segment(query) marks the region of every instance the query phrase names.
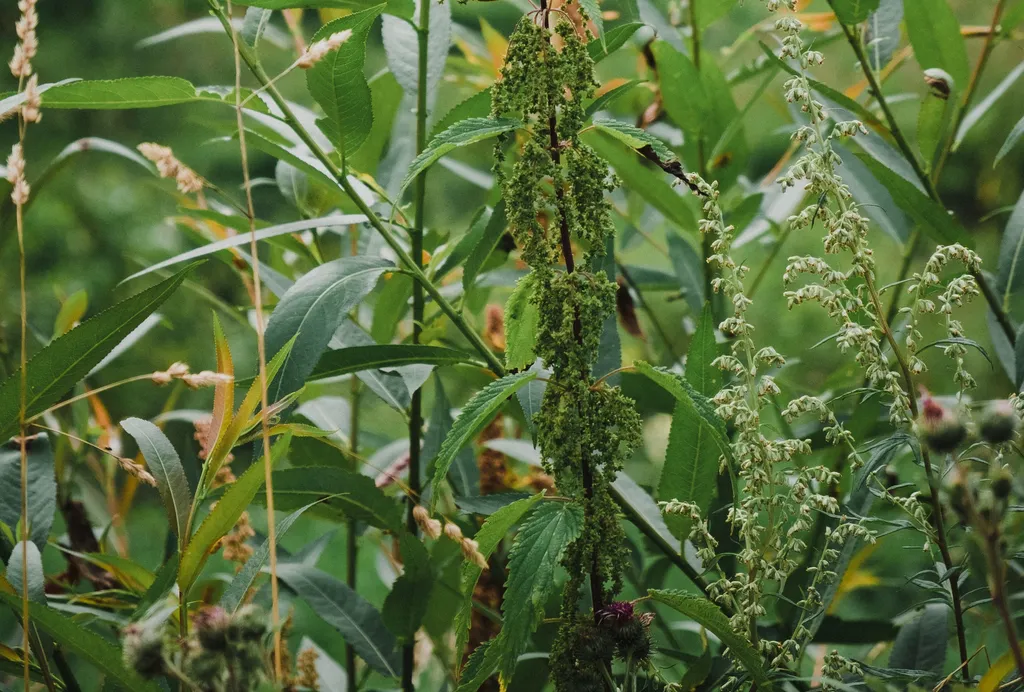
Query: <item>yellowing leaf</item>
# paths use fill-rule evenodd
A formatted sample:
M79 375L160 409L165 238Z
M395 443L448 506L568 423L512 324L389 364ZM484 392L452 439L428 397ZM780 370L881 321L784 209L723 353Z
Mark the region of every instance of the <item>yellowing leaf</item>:
M849 564L838 587L828 613L833 614L837 606L844 596L857 589L873 586L880 583L880 579L873 573L863 568L864 563L877 549L881 545L880 541L873 544L868 544L854 555Z

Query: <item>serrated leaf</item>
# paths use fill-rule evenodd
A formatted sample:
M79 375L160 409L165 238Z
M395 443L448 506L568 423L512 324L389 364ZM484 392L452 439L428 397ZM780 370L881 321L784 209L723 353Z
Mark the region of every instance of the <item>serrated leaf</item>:
M275 442L270 460L259 459L252 463L240 477L230 485L188 541L187 546L182 554L178 572L178 585L182 592L187 594L199 575L205 563L218 541L232 529L264 483L265 474L264 463L276 463L287 451L291 438L287 435Z
M31 419L55 403L168 298L181 283L191 269L190 267L154 286L121 302L85 321L38 352L27 364L26 418ZM0 384L0 441L14 435L18 428L19 408L20 370Z
M703 626L716 635L730 650L732 654L741 664L760 689L771 690L773 686L764 669L761 657L753 648L745 637L738 635L732 628L728 619L717 606L707 599L679 591L667 590L649 590L649 595L654 601L662 603L674 609Z
M949 631L949 609L945 604L931 603L926 605L920 616L901 628L894 643L889 659L889 667L894 668L928 671L941 674L945 662Z
M916 58L922 70L933 68L943 69L953 77L957 90L967 89L970 71L966 50L960 28L960 24L946 0L913 0L904 6L905 22L908 36Z
M475 395L462 410L442 445L436 461L432 483L436 489L445 478L457 453L479 433L506 399L528 382L538 376L536 371L527 371L508 375L489 384ZM432 501L432 506L436 504L439 493L434 491Z
M56 511L57 489L54 466L54 455L49 439L45 434L27 440L28 482L27 486L29 531L30 540L40 549L45 548ZM21 518L21 458L19 445L14 441L0 446L0 521L14 530Z
M897 173L885 166L869 155L858 153L858 158L862 161L872 174L888 191L897 205L916 221L926 236L939 243L946 244L959 243L969 248L974 246L973 239L955 219L948 214L946 210Z
M705 302L700 317L697 327L692 337L687 353L685 373L685 378L697 392L706 397L712 397L720 389L722 378L722 372L711 363L721 354L716 338L716 325L709 302Z
M874 71L878 72L888 65L900 43L901 36L900 29L903 17L903 0L881 0L877 9L868 18L865 37L865 47L870 65Z
M494 643L499 655L498 671L503 688L511 681L519 657L524 651L529 638L543 617L545 604L554 586L555 572L567 547L580 536L583 525L583 512L579 506L569 503L549 503L538 508L519 530L509 555L508 574L503 601L503 621L502 628Z
M176 581L178 570L178 553L174 552L168 558L154 576L153 580L140 598L132 614L132 621L142 618L150 608L162 598L169 593Z
M478 544L478 549L485 558L489 558L517 523L533 508L544 495L539 494L519 500L505 506L491 514L474 537ZM455 651L460 662L470 634L473 594L477 583L483 571L480 567L465 560L462 566L461 589L462 598L454 620L453 628L456 635Z
M36 626L49 634L57 645L64 649L75 653L125 689L142 692L159 692L160 688L155 683L144 680L136 673L123 665L121 651L104 638L86 629L71 619L64 616L58 611L43 604L31 603L29 607L30 611L30 619ZM21 601L18 597L0 590L0 599L19 612L21 608Z
M380 614L372 605L341 581L313 567L301 564L287 563L278 566L278 577L321 618L337 630L344 639L371 668L385 676L398 677L400 667L395 654L395 639L384 624Z
M716 488L716 479L722 450L712 427L701 416L691 402L679 400L674 409L665 458L658 488L658 498L663 501L676 500L695 503L705 518ZM674 535L684 541L689 535L692 524L691 519L674 514L666 514L665 521Z
M318 127L344 156L356 151L369 135L373 119L371 90L364 74L366 42L372 23L383 10L385 5L379 5L332 21L320 28L313 36L312 41L324 39L337 32L348 30L353 34L336 50L330 52L307 71L307 86L311 95L324 111L324 117L316 122Z
M186 80L176 77L153 76L125 78L110 80L81 80L54 86L42 94L42 106L47 109L136 109L169 106L195 101L198 97L195 86Z
M393 368L417 364L442 366L464 364L484 367L474 355L454 349L437 346L402 344L379 344L371 346L351 346L329 351L322 356L310 376L309 380L331 378L372 369Z
M300 388L313 371L335 333L350 311L373 289L382 273L393 265L388 261L369 257L347 257L320 265L300 278L282 298L272 313L266 329L266 348L268 353L274 353L294 337L295 343L282 366L281 371L270 385L270 399L276 401Z
M275 508L287 511L301 507L316 499L325 500L312 510L315 515L337 519L342 518L361 522L388 531L396 531L402 526L401 510L395 502L376 487L372 478L336 467L316 466L304 466L274 471L273 478ZM257 492L253 500L259 503L265 503L265 494Z
M384 602L381 613L384 624L396 637L399 644L413 642L429 606L429 599L423 598L421 594L428 593L435 583L434 575L430 563L430 556L421 542L412 534L403 534L399 540L399 548L402 560L403 570L394 583Z
M619 49L640 29L646 25L641 22L633 22L617 26L605 33L603 41L592 41L587 44L588 53L594 62L598 63Z
M652 532L657 535L670 547L678 553L681 549L682 543L670 532L656 503L644 489L624 473L620 472L616 477L610 487L611 494L624 509L626 517L646 534Z
M436 462L436 457L454 422L451 416L451 405L440 378L435 376L434 381L435 398L428 427L423 440L421 459L429 460L425 466L427 476L431 476ZM480 494L480 471L473 449L465 448L457 454L449 471L448 478L457 497Z
M593 127L608 134L634 149L639 150L649 146L662 162L677 160L676 156L663 141L646 131L623 122L612 120L598 119L593 121Z
M443 156L457 148L479 142L522 127L523 123L519 120L508 118L470 118L456 123L433 138L426 147L411 164L402 183L402 189L407 188L418 175Z
M533 300L533 295L536 288L536 276L532 272L517 281L516 286L505 305L504 320L506 341L505 358L506 369L520 369L528 367L536 358L534 350L539 322L539 308Z
M179 551L183 551L188 532L187 524L192 501L192 494L180 459L171 442L158 427L149 421L138 418L128 418L120 422L121 427L135 439L151 473L156 480L158 490L168 516L171 529L178 538Z
M866 20L872 12L878 9L879 5L879 0L829 0L829 3L833 9L839 21L847 25L856 25Z

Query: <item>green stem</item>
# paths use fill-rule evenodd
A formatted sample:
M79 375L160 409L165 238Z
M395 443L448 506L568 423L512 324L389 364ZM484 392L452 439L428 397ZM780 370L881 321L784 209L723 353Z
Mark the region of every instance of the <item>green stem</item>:
M420 155L426 146L429 86L428 80L430 9L433 0L419 0L417 105L416 114L416 154ZM418 528L412 512L420 497L420 462L422 426L422 389L418 388L411 396L409 427L409 450L407 520L408 531L414 536L418 535ZM410 233L412 244L412 261L416 269L422 274L423 246L426 191L426 170L417 177L415 187L415 209L414 226ZM412 341L414 345L420 343L424 318L424 287L420 281L413 284L413 326ZM402 687L405 692L414 692L415 637L402 648Z
M239 43L239 54L254 76L281 111L284 119L317 160L326 167L342 189L398 258L400 264L422 287L426 294L453 323L485 360L492 371L499 376L505 375L504 366L479 335L470 327L462 316L440 292L423 270L392 232L385 223L357 193L344 172L301 124L288 103L266 73L252 49L244 41ZM229 32L231 25L223 9L216 0L209 0L213 13Z
M350 418L349 443L352 459L355 464L359 464L359 417L360 407L359 403L360 383L359 379L353 374L350 383ZM356 520L348 520L347 525L346 550L346 583L354 593L357 587L358 559L357 526ZM347 676L347 692L354 692L358 690L356 659L355 649L346 641L345 654L345 665ZM358 226L352 226L351 255L356 256L358 248Z

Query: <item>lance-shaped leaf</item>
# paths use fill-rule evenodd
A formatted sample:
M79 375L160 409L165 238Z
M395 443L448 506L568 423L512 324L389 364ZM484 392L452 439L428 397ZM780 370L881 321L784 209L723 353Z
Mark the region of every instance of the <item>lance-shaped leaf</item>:
M175 275L85 321L38 352L27 364L26 418L31 419L55 403L168 298L181 283L190 271L190 267ZM20 370L0 384L0 441L9 437L18 430Z
M158 490L169 518L171 529L178 538L179 550L183 550L188 530L187 523L192 501L192 496L186 476L179 457L171 442L158 427L149 421L138 418L129 418L121 421L121 427L135 439L150 471L156 480Z
M37 603L30 603L30 620L35 626L49 634L57 645L80 656L124 689L142 692L159 692L160 687L154 683L144 680L135 672L124 665L121 651L106 639L88 630L51 607ZM0 590L0 600L20 613L21 605L21 598Z
M353 153L366 139L370 132L373 120L371 91L364 74L367 36L375 19L384 10L384 5L378 5L327 23L314 34L312 41L323 40L337 32L352 31L351 36L336 50L330 52L307 71L307 85L310 93L324 111L325 116L317 122L320 129L343 155Z
M459 350L436 346L404 344L379 344L371 346L352 346L329 351L323 355L310 376L309 380L331 378L372 369L391 368L420 364L441 366L464 364L485 367L474 355Z
M435 488L444 480L457 453L479 433L502 404L521 387L536 377L538 373L534 371L526 371L520 373L508 375L491 383L477 393L463 408L442 445L436 460L432 482ZM434 491L431 505L436 504L438 493Z
M662 603L676 610L706 628L718 637L730 650L732 654L741 664L760 689L771 690L773 686L764 669L760 654L750 644L746 638L736 633L732 628L728 619L717 606L707 599L683 592L672 590L649 590L649 595L654 601Z
M531 497L518 500L494 512L486 521L474 537L478 544L478 549L485 558L489 558L511 530L536 504L542 497L541 493ZM462 566L461 585L462 598L455 616L453 627L456 634L456 643L455 650L458 662L462 660L462 653L468 641L471 626L472 598L477 583L483 571L480 567L473 563L464 561Z
M27 487L29 531L30 540L42 550L46 545L56 510L56 484L53 452L49 439L45 434L27 440L28 482ZM0 446L0 520L13 530L21 519L21 469L20 448L17 442L12 441Z
M700 394L706 397L710 397L717 393L721 385L722 373L712 362L721 354L716 338L716 325L710 303L705 303L703 307L698 325L692 337L687 353L685 376L686 380Z
M993 168L1006 156L1024 135L1024 118L1021 118L1015 125L1001 147L993 162Z
M296 342L285 359L281 371L270 386L270 398L275 401L299 389L314 369L336 331L351 309L373 289L382 273L392 265L385 260L367 257L347 257L320 265L300 278L283 297L272 313L266 329L266 350L272 354L294 337Z
M496 204L493 210L479 225L475 224L465 239L469 245L469 250L463 265L463 275L462 280L463 290L468 291L474 284L481 270L505 232L508 226L504 198ZM462 249L464 243L460 242L457 251Z
M916 58L922 70L933 68L941 68L953 77L957 89L962 90L967 88L970 71L966 50L959 23L947 0L913 0L904 4L905 23L908 36Z
M1003 309L1009 309L1011 296L1019 292L1024 282L1024 193L1022 193L1017 202L1003 232L1000 250L998 270L998 284L1001 294Z
M6 577L17 594L22 595L24 587L23 579L27 572L28 598L32 603L46 603L45 582L45 577L39 548L31 541L25 542L19 541L11 552L6 571Z
M312 511L317 515L337 519L343 518L360 522L389 531L397 531L401 526L401 510L395 502L376 487L373 479L361 474L335 467L315 466L305 466L274 471L273 478L275 507L287 511L300 507L314 500L325 499ZM265 495L259 492L254 498L257 503L265 503Z
M278 565L278 577L320 617L338 630L344 639L372 669L386 676L398 677L400 665L397 660L394 637L384 624L380 614L372 605L341 581L313 567L302 564L289 563Z
M456 148L479 142L522 127L522 121L508 118L468 118L453 125L433 138L424 150L411 164L402 184L404 190L421 173L440 158Z
M541 506L520 529L509 555L509 572L503 602L503 624L495 643L499 656L498 670L503 689L507 686L512 678L518 658L524 651L529 638L543 617L545 605L554 587L556 569L567 546L579 537L583 524L583 512L579 506L569 503L551 503Z
M594 119L593 127L612 136L635 150L642 150L648 146L660 160L666 162L677 159L676 154L660 139L644 130L620 121L601 119Z
M421 459L429 460L425 466L427 477L432 474L437 455L454 422L451 416L451 405L440 377L434 376L435 398L427 430L424 436L421 455ZM448 478L456 495L462 497L480 495L480 472L474 450L465 448L458 453L450 468Z
M168 106L196 101L198 96L195 86L186 80L177 77L151 76L106 80L81 80L52 87L42 95L43 107L49 109L136 109Z
M945 603L931 603L926 605L921 615L901 628L893 645L889 660L889 667L910 670L928 671L939 674L943 671L949 634L949 618L950 610Z
M250 465L248 469L235 481L230 485L190 539L182 555L178 573L178 586L186 595L197 578L217 542L233 528L264 482L265 476L264 464L269 460L259 459ZM285 454L291 441L291 435L286 435L274 444L269 462L273 464Z

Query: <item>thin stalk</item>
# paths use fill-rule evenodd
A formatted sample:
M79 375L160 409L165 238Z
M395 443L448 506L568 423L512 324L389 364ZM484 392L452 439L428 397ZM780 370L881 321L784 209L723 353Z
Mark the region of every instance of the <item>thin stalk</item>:
M353 375L350 382L350 420L349 441L352 458L358 463L359 445L360 403L359 405L360 383L359 378ZM349 520L347 526L346 555L346 583L354 593L357 587L358 559L357 524L356 520ZM357 692L358 686L355 650L350 643L346 642L345 651L345 665L347 676L347 692ZM351 230L351 253L354 257L358 251L358 226L352 225Z
M426 147L429 85L428 80L430 9L433 0L420 0L417 32L418 44L418 63L416 129L416 152L418 156ZM422 387L412 393L409 420L409 469L408 474L409 492L407 498L407 528L413 536L418 536L418 527L413 515L413 510L419 500L421 488L420 484L421 440L423 423L422 414ZM426 170L416 178L414 197L414 227L410 231L413 264L421 273L423 266L423 243L426 197ZM413 308L413 321L412 344L420 344L424 317L424 288L421 282L415 282L412 290ZM404 692L414 692L415 642L414 638L403 647L402 668L402 683Z
M630 274L624 264L616 260L618 271L625 281L628 287L635 291L640 300L641 306L646 312L651 323L655 330L666 347L674 362L680 362L681 358L676 352L673 344L659 320L655 310L651 308L646 297L639 286Z
M271 593L271 621L273 630L274 666L275 679L283 680L282 652L277 571L276 533L272 473L272 460L268 417L269 403L265 337L265 326L262 302L262 291L255 222L255 215L248 161L243 111L241 97L241 54L239 37L229 20L226 24L232 38L235 73L235 107L239 141L240 153L250 235L250 252L252 260L254 303L255 310L261 403L261 424L268 535ZM226 0L226 14L230 17L232 0Z
M485 360L492 372L500 376L505 374L504 366L479 335L471 328L463 317L441 293L425 272L382 220L358 194L343 171L301 124L289 105L275 85L270 84L271 80L251 49L241 42L238 46L241 58L280 110L284 119L317 160L326 167L342 189L398 258L400 266L422 287L426 294L453 323ZM213 0L209 0L214 13L224 26L231 26L223 9Z
M989 531L986 540L986 554L989 565L989 586L993 605L999 614L1006 632L1009 647L1020 675L1024 678L1024 657L1006 595L1006 565L1001 556L998 533L998 529Z
M869 85L870 90L882 111L891 134L904 157L908 162L930 198L938 204L943 205L942 201L933 179L924 169L897 121L885 97L878 80L871 67L857 31L852 27L841 24L844 33L861 66L862 71ZM981 271L971 272L1001 327L1011 344L1015 344L1016 334L1011 321L987 279ZM896 282L904 280L908 271L913 252L916 248L918 238L914 237L906 246L901 273ZM898 308L898 292L890 308L890 313ZM936 167L936 172L941 171L941 165ZM975 73L980 75L980 69L976 69ZM1001 14L1001 9L997 6L997 12ZM979 63L979 68L984 66ZM884 313L879 311L880 316Z

